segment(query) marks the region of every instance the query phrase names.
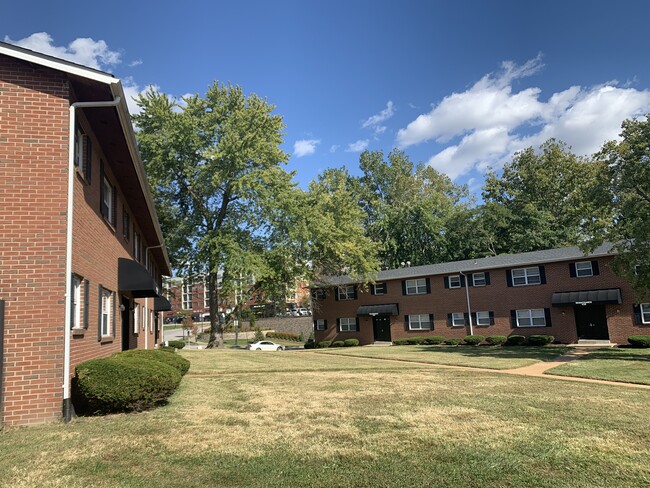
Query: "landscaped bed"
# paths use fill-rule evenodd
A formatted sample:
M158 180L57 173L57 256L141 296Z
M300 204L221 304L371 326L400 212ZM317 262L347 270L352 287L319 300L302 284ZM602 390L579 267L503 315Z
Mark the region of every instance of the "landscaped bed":
M625 347L621 348L604 349L596 351L576 360L549 370L545 374L553 375L568 376L635 383L650 385L650 349L637 349Z
M178 354L190 359L193 365L167 406L142 413L78 419L70 423L7 430L0 434L0 486L25 487L149 486L170 487L311 487L350 486L417 487L423 486L454 487L622 488L647 486L650 476L647 454L650 450L650 432L646 428L650 391L618 386L561 382L551 379L437 368L433 365L379 361L305 351L255 355L247 351L182 351Z
M435 364L474 367L501 370L518 368L531 365L541 361L549 361L567 352L571 348L560 346L548 346L544 347L526 346L392 346L388 347L371 347L318 350L318 352L324 351L328 354L342 354L367 358L386 359Z

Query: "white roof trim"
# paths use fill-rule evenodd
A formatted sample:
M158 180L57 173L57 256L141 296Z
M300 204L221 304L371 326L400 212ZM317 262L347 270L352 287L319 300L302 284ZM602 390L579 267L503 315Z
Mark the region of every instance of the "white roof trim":
M106 84L112 84L119 83L120 80L109 74L68 61L60 59L6 43L0 42L0 54L4 54L11 57L57 70Z

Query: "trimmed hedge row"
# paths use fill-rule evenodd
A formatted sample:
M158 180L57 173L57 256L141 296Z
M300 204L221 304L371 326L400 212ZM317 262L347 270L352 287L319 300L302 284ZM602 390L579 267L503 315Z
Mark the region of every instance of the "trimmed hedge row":
M189 361L170 352L155 350L134 350L117 353L110 357L83 362L75 368L72 396L76 411L82 414L102 414L120 412L141 411L153 408L166 402L167 398L176 390L183 376L189 368Z
M289 333L281 332L267 332L266 334L266 338L273 338L281 340L292 341L300 342L301 340L298 334Z
M642 348L646 348L650 347L650 335L635 335L637 336L632 336L628 337L628 342L634 347Z
M343 341L339 340L333 342L331 341L322 341L317 343L313 341L307 341L304 345L304 349L324 348L335 347L352 347L359 346L359 340L355 338L350 338Z
M543 346L554 342L554 336L548 335L532 335L528 337L516 335L510 336L491 336L485 337L481 335L468 335L462 339L450 338L445 338L441 336L431 336L423 337L417 336L406 338L394 339L393 345L435 345L439 344L456 345L463 343L467 345L477 345L481 344L485 341L488 345L497 345L516 346L520 345Z
M168 346L176 349L182 349L185 347L186 343L182 340L172 340L167 342Z

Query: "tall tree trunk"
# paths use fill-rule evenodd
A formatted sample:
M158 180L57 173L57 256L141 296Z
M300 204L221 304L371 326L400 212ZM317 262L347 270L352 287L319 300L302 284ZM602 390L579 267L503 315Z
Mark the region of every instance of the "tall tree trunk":
M218 276L218 272L213 269L212 265L210 265L210 272L208 278L209 301L210 311L210 336L207 348L221 348L224 346L223 341L223 327L220 321L218 303L218 288L217 284Z

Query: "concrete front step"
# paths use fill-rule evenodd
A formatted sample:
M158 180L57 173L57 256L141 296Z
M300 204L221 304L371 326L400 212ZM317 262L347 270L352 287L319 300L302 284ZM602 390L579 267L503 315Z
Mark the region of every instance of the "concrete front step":
M375 342L371 344L367 344L370 346L391 346L392 344L392 342L388 341L375 341Z
M617 345L616 343L613 343L608 340L592 340L580 339L576 344L572 344L569 346L576 347L613 347Z

